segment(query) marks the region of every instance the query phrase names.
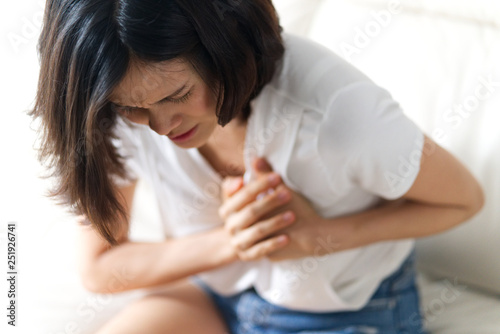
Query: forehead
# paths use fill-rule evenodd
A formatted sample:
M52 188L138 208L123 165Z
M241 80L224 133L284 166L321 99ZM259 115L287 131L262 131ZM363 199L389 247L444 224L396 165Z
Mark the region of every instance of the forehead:
M153 63L147 63L140 61L132 60L125 75L118 85L113 90L109 99L112 102L120 105L137 106L149 104L157 101L181 87L185 83L193 76L192 68L188 62L181 60L175 60Z

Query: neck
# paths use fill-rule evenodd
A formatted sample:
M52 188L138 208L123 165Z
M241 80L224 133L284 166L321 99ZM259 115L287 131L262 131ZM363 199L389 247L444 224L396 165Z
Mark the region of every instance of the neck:
M215 129L205 145L213 151L233 151L239 149L243 149L246 133L246 122L244 123L236 119L234 119L225 126L223 127L218 124Z
M245 168L243 155L246 132L246 124L243 124L235 122L231 122L224 127L218 125L208 140L206 144L197 149L218 173L224 177L230 175L234 176L239 175L243 175Z

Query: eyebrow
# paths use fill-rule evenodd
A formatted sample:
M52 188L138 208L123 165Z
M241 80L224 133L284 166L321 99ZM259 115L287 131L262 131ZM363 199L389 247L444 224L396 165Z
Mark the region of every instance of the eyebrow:
M175 92L164 98L159 101L155 102L154 105L156 105L166 101L178 95L179 94L186 88L187 84L185 84L180 88L175 91Z
M157 105L167 101L173 98L179 94L187 87L187 83L184 84L184 85L168 96L154 103L153 104L153 105ZM119 107L126 107L119 104L111 102L115 105ZM128 108L136 108L134 107L127 107Z

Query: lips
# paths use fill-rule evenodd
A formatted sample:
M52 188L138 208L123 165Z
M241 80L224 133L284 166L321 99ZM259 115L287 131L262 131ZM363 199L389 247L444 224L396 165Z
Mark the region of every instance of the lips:
M175 136L167 136L172 140L181 140L189 138L194 132L196 128L196 126L194 127L188 131L182 134Z

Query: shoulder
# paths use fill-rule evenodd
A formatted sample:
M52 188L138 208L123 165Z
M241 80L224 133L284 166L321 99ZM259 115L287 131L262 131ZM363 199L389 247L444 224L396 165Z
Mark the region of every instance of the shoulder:
M253 120L257 127L261 128L268 124L286 121L286 127L299 129L305 126L308 132L319 133L320 127L325 131L321 132L329 136L335 134L340 135L351 126L358 127L374 118L381 103L392 101L391 97L386 90L376 85L370 78L329 49L314 41L288 33L282 33L285 49L285 53L272 80L265 86L257 98L253 102ZM360 124L357 120L366 120ZM285 133L290 136L291 130ZM334 118L341 121L336 122Z
M329 49L313 40L287 33L282 33L285 49L285 53L271 82L267 85L266 89L283 98L287 98L290 102L310 108L316 109L320 112L324 112L336 95L348 86L361 82L367 82L372 83L370 79L360 71Z
M312 41L292 35L283 34L286 48L285 55L275 76L256 100L253 114L252 132L257 143L255 152L268 158L271 163L280 167L280 171L299 186L307 186L307 182L301 183L307 169L317 175L323 175L331 185L341 177L355 179L370 191L381 194L389 194L389 190L372 180L383 179L386 171L397 173L401 156L406 156L417 149L420 142L421 132L413 122L407 118L399 105L387 90L379 86L358 70L328 49ZM319 177L317 184L321 184Z
M363 73L329 49L311 40L283 32L285 53L272 80L254 101L254 124L260 129L275 123L285 124L287 131L277 131L276 138L287 135L287 142L294 139L313 140L330 148L334 145L340 145L342 150L358 146L361 137L354 136L355 133L362 133L366 127L381 121L381 118L390 117L387 111L397 109L397 104L386 90L376 84Z

